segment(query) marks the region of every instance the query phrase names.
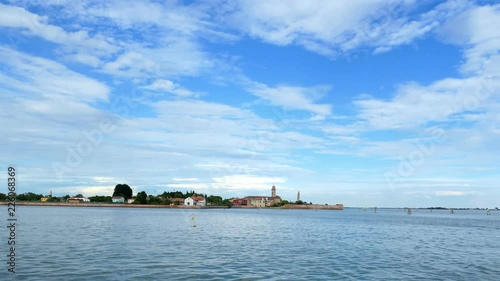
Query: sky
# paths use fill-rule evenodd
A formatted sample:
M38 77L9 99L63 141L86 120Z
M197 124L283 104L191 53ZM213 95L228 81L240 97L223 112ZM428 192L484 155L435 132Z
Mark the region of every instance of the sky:
M31 192L58 195L111 195L116 184L127 183L137 193L160 194L164 191L189 190L230 198L251 195L270 195L273 184L283 199L294 201L299 190L303 201L364 207L500 207L500 5L494 1L368 0L332 1L313 0L191 1L74 1L58 0L36 1L10 1L0 0L0 161L5 183L10 164L18 170L18 193Z

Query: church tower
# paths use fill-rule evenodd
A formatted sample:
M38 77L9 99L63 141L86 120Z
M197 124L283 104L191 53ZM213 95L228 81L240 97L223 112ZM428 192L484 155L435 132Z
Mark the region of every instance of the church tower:
M300 201L300 191L298 191L297 196L297 202Z
M272 197L276 197L276 188L273 184L272 189Z

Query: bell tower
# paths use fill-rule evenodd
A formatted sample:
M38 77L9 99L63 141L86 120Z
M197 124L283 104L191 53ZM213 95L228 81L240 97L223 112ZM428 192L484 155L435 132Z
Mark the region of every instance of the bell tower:
M276 197L276 188L273 184L272 189L272 197Z

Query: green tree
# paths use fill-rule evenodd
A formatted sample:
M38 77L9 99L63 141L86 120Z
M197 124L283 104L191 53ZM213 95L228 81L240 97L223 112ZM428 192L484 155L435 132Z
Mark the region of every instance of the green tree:
M26 193L25 193L17 195L17 200L22 201L40 201L40 199L44 196L41 194L37 194L30 192Z
M168 198L164 198L160 203L160 204L165 205L169 205L173 202Z
M148 197L146 192L144 191L142 191L138 193L134 202L134 204L147 204L147 201Z
M221 206L228 206L226 207L230 208L234 205L233 204L229 199L225 199L221 202Z
M6 201L7 199L7 195L3 193L0 193L0 201Z
M207 203L209 203L214 206L219 206L223 205L222 202L223 202L223 198L221 196L217 196L211 195L207 198Z
M111 196L100 196L97 195L87 198L92 202L107 203L111 203L112 201L112 200Z
M150 199L148 200L149 202L147 203L152 204L161 204L162 200L158 197L153 195L149 195L148 198Z
M126 200L132 197L132 189L126 184L117 184L115 187L114 191L112 196L123 196L125 199Z
M49 202L60 202L60 199L57 197L51 197L46 201Z

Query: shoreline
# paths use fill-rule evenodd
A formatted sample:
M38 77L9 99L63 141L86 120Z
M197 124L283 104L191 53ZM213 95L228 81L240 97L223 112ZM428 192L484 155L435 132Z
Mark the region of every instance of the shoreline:
M279 209L302 210L343 210L344 208L342 204L332 205L290 205L285 205L281 207L264 207L264 208L252 206L234 206L230 207L224 206L195 206L173 205L153 205L131 204L103 203L69 203L39 202L14 202L18 206L35 206L70 207L100 207L123 208L156 208L179 209ZM7 206L10 202L0 202L0 205L5 205Z

